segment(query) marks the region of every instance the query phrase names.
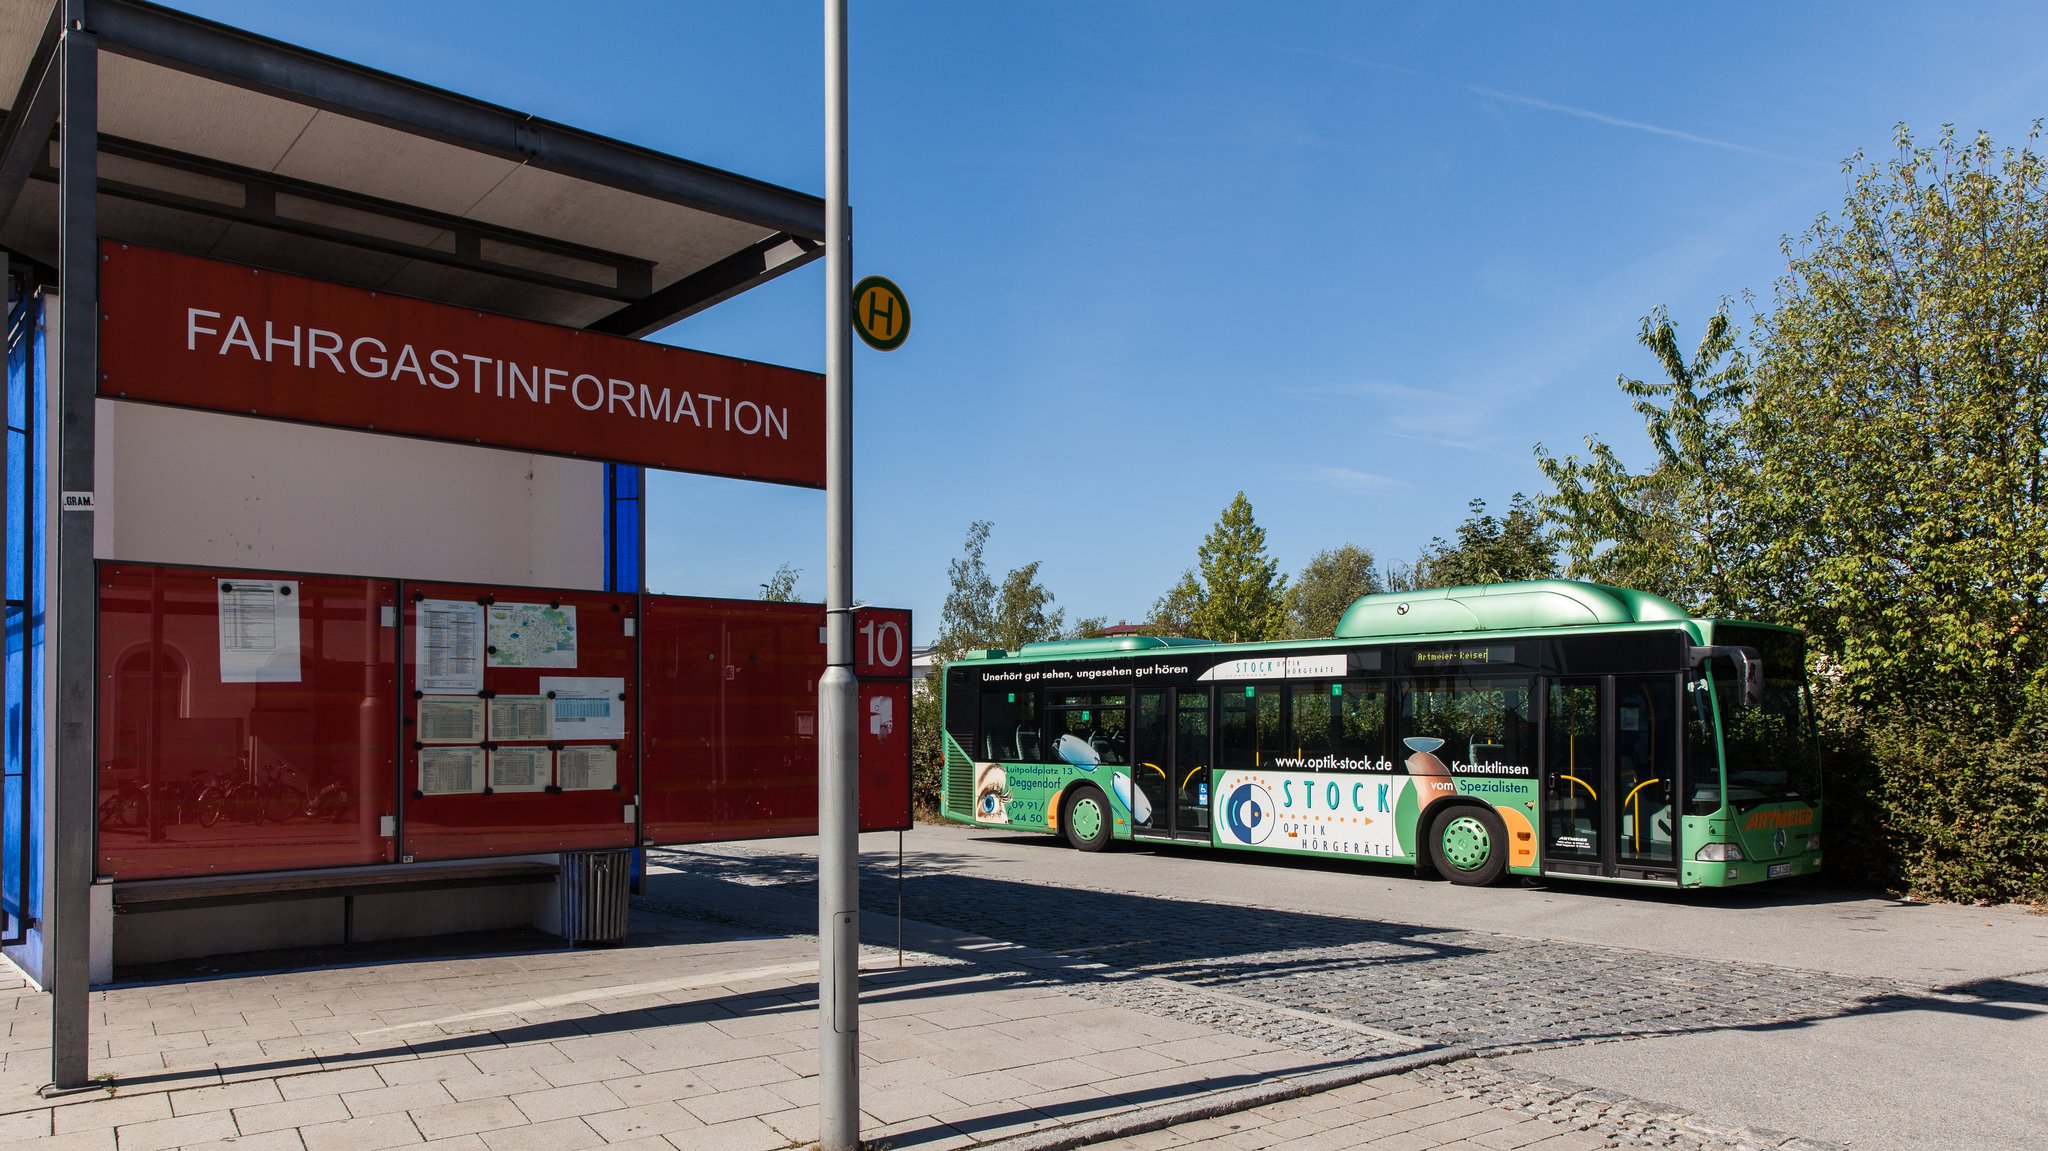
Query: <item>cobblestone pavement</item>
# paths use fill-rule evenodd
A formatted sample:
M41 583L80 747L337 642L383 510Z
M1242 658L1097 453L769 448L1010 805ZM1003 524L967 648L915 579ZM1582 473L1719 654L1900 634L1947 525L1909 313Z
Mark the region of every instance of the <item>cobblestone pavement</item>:
M1555 941L1535 942L1482 932L1446 930L1260 908L1196 904L1063 885L1059 890L981 876L932 871L906 877L906 916L1100 963L1102 984L1155 977L1287 1012L1283 1029L1308 1020L1348 1024L1487 1054L1696 1031L1780 1026L1799 1021L1905 1008L1929 993L1905 985L1760 964L1703 961L1640 950ZM731 846L689 853L691 867L709 867L726 880L778 887L808 896L816 874L813 860ZM863 871L862 898L868 911L893 913L897 903L894 871L870 866ZM1342 1054L1360 1033L1341 1030L1314 1038ZM1043 913L1054 898L1060 914Z
M1461 1063L1356 1083L1235 1114L1215 1116L1088 1145L1108 1151L1164 1151L1168 1149L1250 1151L1270 1147L1301 1151L1589 1151L1602 1148L1667 1148L1682 1151L1834 1151L1827 1145L1777 1132L1723 1129L1695 1116L1645 1109L1651 1106L1560 1082L1508 1076L1482 1063Z
M1124 1008L1183 1020L1340 1059L1451 1047L1476 1057L1407 1073L1410 1084L1544 1121L1529 1136L1577 1132L1575 1146L1698 1148L1819 1148L1827 1145L1778 1132L1747 1129L1500 1065L1484 1057L1538 1049L1712 1030L1771 1028L1858 1013L1901 1010L1930 996L1926 988L1761 964L1709 962L1614 946L1532 941L1474 931L1443 930L1263 908L1196 904L1063 885L1057 888L934 869L908 872L902 889L907 917L1090 961L1042 977L1065 980L1079 994ZM816 861L740 843L671 854L669 863L810 899ZM1103 1145L1138 1149L1214 1141L1218 1146L1265 1147L1253 1130L1309 1122L1315 1107L1293 1100L1236 1125L1221 1117ZM1343 1123L1348 1135L1325 1129L1322 1146L1431 1147L1381 1109ZM861 884L866 910L894 914L898 893L894 868L869 864ZM1365 1104L1365 1092L1346 1087L1345 1108Z

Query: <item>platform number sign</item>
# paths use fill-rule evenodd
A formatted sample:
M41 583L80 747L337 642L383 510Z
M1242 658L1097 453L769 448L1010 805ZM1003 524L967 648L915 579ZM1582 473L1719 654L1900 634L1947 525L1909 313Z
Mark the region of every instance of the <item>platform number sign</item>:
M887 278L869 275L854 287L852 312L856 331L869 346L880 351L894 350L902 345L910 331L911 317L907 301L900 288Z
M902 610L862 609L856 613L856 674L863 677L901 678L909 675L909 635L910 613Z

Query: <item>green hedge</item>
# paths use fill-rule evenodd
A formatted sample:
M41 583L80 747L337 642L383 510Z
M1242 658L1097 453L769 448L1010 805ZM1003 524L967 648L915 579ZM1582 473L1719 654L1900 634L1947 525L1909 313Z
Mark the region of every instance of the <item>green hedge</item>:
M1971 902L2048 901L2048 751L2035 724L1999 739L1922 719L1896 717L1871 726L1833 731L1826 737L1827 798L1824 836L1828 874L1839 881L1929 899Z

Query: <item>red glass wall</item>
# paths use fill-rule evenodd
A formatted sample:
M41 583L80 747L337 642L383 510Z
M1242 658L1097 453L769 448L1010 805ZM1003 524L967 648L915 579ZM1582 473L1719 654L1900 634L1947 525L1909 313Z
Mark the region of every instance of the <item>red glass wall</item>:
M824 669L823 608L818 605L648 596L644 601L645 762L643 837L650 843L669 844L816 833L818 751L817 682ZM909 826L908 681L863 683L860 707L861 829L898 829ZM900 664L907 675L908 647L903 647ZM908 613L897 613L906 639Z
M635 839L632 809L639 786L634 713L639 686L634 595L407 582L403 586L407 639L403 656L406 686L402 732L403 852L417 859L446 859L631 846ZM458 615L457 604L478 607L476 687L464 688L456 648L468 642L445 622ZM478 739L449 738L446 722L466 700L481 700L486 717ZM612 783L592 786L584 768L572 779L569 763L607 754L614 770ZM511 709L514 723L533 718L536 708L550 715L551 730L500 726L493 703ZM447 791L465 773L452 766L474 752L478 769L464 791ZM616 722L615 735L568 730L598 718ZM522 778L508 781L493 764L519 756ZM437 709L435 732L422 731L423 705ZM422 756L439 766L422 779ZM528 764L542 764L538 776L523 777ZM567 711L572 699L589 706Z
M100 873L122 879L235 873L386 862L394 859L394 841L382 834L382 817L395 815L396 586L392 581L103 563L99 570L98 860Z
M819 681L824 665L821 606L494 587L106 563L100 567L99 873L125 879L235 873L631 846L816 833ZM865 608L856 615L861 830L909 827L909 613Z

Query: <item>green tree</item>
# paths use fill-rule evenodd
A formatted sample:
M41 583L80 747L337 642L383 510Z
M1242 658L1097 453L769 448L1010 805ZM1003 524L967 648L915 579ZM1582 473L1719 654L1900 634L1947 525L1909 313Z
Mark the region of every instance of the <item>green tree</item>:
M1089 616L1076 621L1063 637L1073 639L1098 638L1104 635L1109 624L1106 616Z
M1287 588L1283 598L1287 621L1286 638L1331 637L1343 612L1360 597L1382 590L1380 579L1375 570L1376 559L1368 549L1346 543L1338 548L1320 551L1308 562Z
M1065 611L1054 606L1054 596L1038 582L1039 560L1008 571L999 585L987 571L984 555L993 524L977 519L968 529L961 555L948 563L949 590L942 607L940 629L929 678L919 684L913 694L911 723L913 803L922 814L935 815L939 806L943 747L940 693L945 663L967 651L995 647L1014 650L1030 642L1060 638L1065 624Z
M995 632L994 609L996 587L985 566L984 550L992 525L988 520L976 520L968 528L962 555L948 563L949 590L941 611L941 629L935 648L936 662L955 658L964 651L991 646L990 637Z
M1155 601L1146 622L1146 630L1155 634L1179 636L1194 635L1195 620L1204 600L1204 588L1193 569L1185 569L1172 589Z
M777 602L794 602L797 598L797 581L801 574L801 570L786 562L781 564L768 581L759 585L761 590L760 599L764 601Z
M943 682L942 667L935 662L931 675L913 684L911 706L911 784L913 812L919 818L936 821L940 816L944 755L942 735L943 723L941 686Z
M1248 642L1281 638L1287 625L1284 601L1287 580L1265 548L1265 531L1256 524L1251 503L1240 490L1199 547L1196 568L1185 572L1175 587L1153 605L1154 624L1221 642Z
M1738 424L1751 390L1751 371L1724 299L1688 361L1666 310L1660 307L1641 321L1638 340L1659 361L1665 380L1650 382L1621 375L1616 381L1642 419L1657 461L1649 471L1632 474L1604 441L1587 437L1587 457L1553 458L1538 444L1536 460L1553 489L1537 503L1565 553L1567 575L1661 594L1704 614L1728 613L1743 602L1736 572L1742 557L1739 503L1753 473Z
M1015 650L1026 643L1058 638L1064 626L1064 610L1054 607L1054 596L1038 582L1039 560L1008 571L999 586L987 570L983 554L993 525L983 519L970 525L961 556L949 562L949 592L942 606L940 634L935 651L943 659L957 658L964 651L994 647Z
M1436 536L1410 567L1390 566L1386 578L1389 591L1446 587L1552 578L1558 574L1555 546L1543 528L1541 516L1533 502L1520 492L1513 494L1508 515L1501 519L1487 510L1486 500L1475 498L1468 502L1469 515L1457 530L1455 543Z
M1041 562L1034 560L1007 573L997 597L992 614L995 626L988 645L1014 651L1027 643L1062 638L1065 614L1063 609L1054 607L1054 596L1037 581Z
M2048 711L2048 373L2048 314L2041 285L2048 276L2048 208L2038 121L2024 148L1997 150L1986 135L1960 142L1948 128L1927 148L1900 126L1893 159L1865 167L1860 153L1844 165L1854 178L1843 208L1782 245L1789 265L1769 314L1756 320L1757 382L1743 427L1758 477L1743 508L1753 525L1758 597L1809 628L1839 663L1845 689L1853 701L1979 724L2001 736L2030 708L2037 724Z

